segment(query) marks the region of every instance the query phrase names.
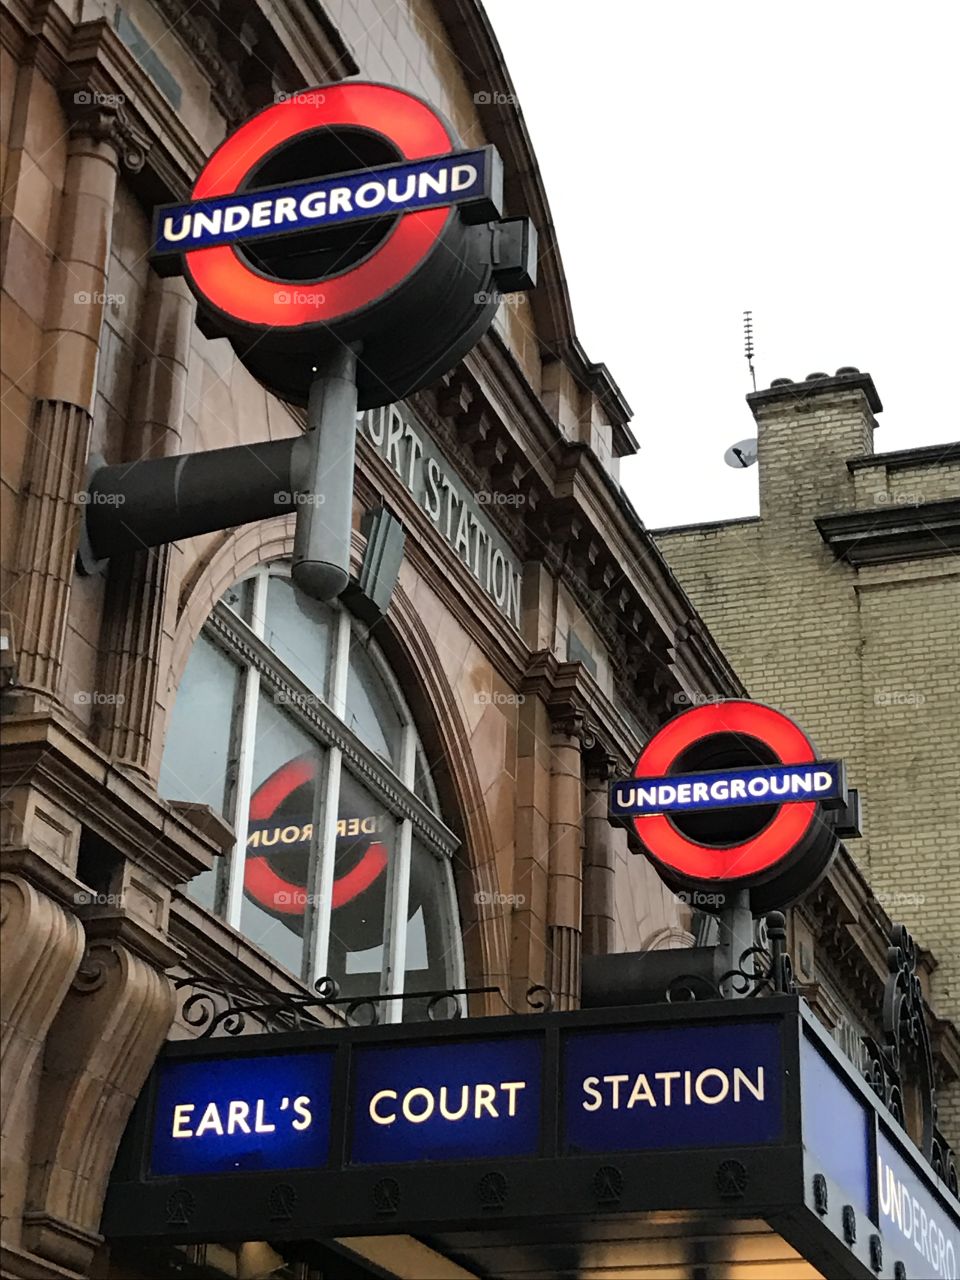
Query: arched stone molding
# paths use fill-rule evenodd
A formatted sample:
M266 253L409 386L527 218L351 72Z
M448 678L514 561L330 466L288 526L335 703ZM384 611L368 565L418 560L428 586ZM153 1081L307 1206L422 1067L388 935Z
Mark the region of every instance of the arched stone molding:
M128 1117L172 1023L175 1007L173 986L160 970L113 936L90 940L73 983L48 1034L39 1094L23 1239L30 1251L61 1266L84 1272L101 1240L98 1229L108 1179Z
M497 898L505 896L498 878L495 843L466 728L456 708L456 698L427 627L407 593L398 585L395 589L386 619L396 644L378 627L375 636L394 665L415 681L429 710L430 723L418 726L425 741L435 740L439 771L448 783L455 815L461 819L461 846L453 856L461 919L468 985L497 985L506 997L509 981L509 943L506 914L511 909ZM502 1014L507 1011L496 995L484 997L471 1014Z

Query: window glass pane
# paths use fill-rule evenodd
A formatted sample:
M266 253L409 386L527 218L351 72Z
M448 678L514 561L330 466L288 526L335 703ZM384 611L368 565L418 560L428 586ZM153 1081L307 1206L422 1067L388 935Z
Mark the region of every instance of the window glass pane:
M459 933L450 866L430 852L415 836L411 851L410 918L408 922L404 985L405 993L443 991L459 984L455 948L459 948ZM404 1000L403 1021L421 1020L427 1017L427 1001Z
M157 791L162 797L206 804L229 819L228 804L234 764L231 754L231 738L241 681L241 670L210 641L201 635L194 646L179 686L168 728ZM186 893L209 910L214 906L217 868L203 872L187 884Z
M396 848L397 823L370 791L345 770L342 775L339 803L328 972L340 985L343 994L349 996L376 994L380 989L386 914L387 865Z
M252 605L253 591L253 578L246 578L227 589L220 598L220 603L229 607L247 622L249 622Z
M271 575L268 581L264 640L277 655L309 688L322 697L326 697L331 638L331 612L328 607L309 598L295 588L291 580L283 576Z
M293 972L300 974L302 968L306 906L313 842L313 808L316 778L320 763L320 747L274 705L270 693L262 691L258 705L242 909L240 931Z
M428 768L426 759L422 749L418 746L415 759L415 768L414 791L418 798L433 811L439 813L439 809L435 789Z
M398 771L402 723L389 690L366 651L354 638L350 648L346 707L346 722L367 746Z

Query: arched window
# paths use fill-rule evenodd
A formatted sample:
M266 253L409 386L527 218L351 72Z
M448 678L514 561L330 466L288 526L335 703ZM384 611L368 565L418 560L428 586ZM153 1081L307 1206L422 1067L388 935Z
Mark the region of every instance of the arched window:
M231 855L190 883L187 893L306 981L333 976L346 996L427 992L463 986L462 958L451 863L457 840L443 822L426 757L402 692L377 648L346 609L311 601L293 585L286 565L262 566L224 593L197 640L176 694L158 786L163 797L207 803L233 824L238 839ZM422 1016L423 1001L384 1001L383 1021Z

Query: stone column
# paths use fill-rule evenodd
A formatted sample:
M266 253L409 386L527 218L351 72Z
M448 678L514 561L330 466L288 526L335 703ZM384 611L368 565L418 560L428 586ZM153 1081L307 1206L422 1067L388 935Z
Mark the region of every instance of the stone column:
M579 1008L582 935L582 881L583 817L581 751L583 715L574 712L553 721L550 745L550 845L548 875L547 932L549 985L559 1009Z
M82 511L76 499L83 488L94 400L102 318L110 250L118 161L114 115L96 110L72 126L52 265L49 277L43 340L38 367L30 444L24 468L24 487L17 552L17 577L13 606L18 643L20 685L47 700L56 695Z
M179 583L180 554L174 545L165 545L120 558L109 567L105 605L103 686L119 695L107 708L99 730L100 744L113 758L153 779L157 777L162 736L160 674L169 664ZM141 337L148 354L138 372L124 444L124 458L131 461L180 453L190 345L195 306L186 284L179 278L161 278L151 273Z
M48 1034L38 1101L26 1211L23 1217L23 1244L30 1252L63 1267L84 1273L102 1239L98 1231L108 1179L128 1117L172 1022L176 1004L171 981L161 972L179 957L174 949L126 917L111 917L87 921L87 948L74 981Z
M585 757L584 822L583 947L586 955L605 955L615 950L616 932L615 898L616 853L615 832L608 819L608 785L616 773L616 759L605 753L595 753Z
M84 936L80 922L19 875L4 874L0 882L0 947L4 959L0 969L0 1179L4 1187L0 1231L5 1244L18 1244L30 1160L29 1145L33 1127L24 1121L31 1110L31 1102L46 1036L77 970L83 952Z

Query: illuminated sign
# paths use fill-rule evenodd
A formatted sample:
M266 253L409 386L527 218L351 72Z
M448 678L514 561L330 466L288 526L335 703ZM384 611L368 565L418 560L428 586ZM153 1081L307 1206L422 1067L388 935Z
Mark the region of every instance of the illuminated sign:
M931 1188L928 1173L921 1174L912 1159L908 1159L881 1129L877 1141L877 1174L879 1223L896 1250L896 1256L904 1262L907 1280L957 1280L960 1270L960 1221Z
M764 1143L778 1141L783 1130L780 1039L776 1027L759 1023L709 1028L677 1027L586 1033L566 1037L563 1054L563 1104L565 1149L572 1153L713 1146L728 1143Z
M534 1156L541 1144L541 1108L542 1044L537 1038L515 1038L459 1044L370 1048L358 1050L354 1058L350 1162L356 1165L415 1161L473 1159L496 1156Z
M158 208L155 213L153 253L157 256L320 229L366 219L457 204L480 204L479 212L493 218L499 213L502 170L496 150L490 147L411 163L405 162L295 185L290 184Z
M838 834L859 834L849 816L851 801L841 763L821 760L810 740L792 720L773 708L745 700L730 700L694 706L673 718L653 736L639 756L631 778L615 780L610 789L610 817L619 821L628 820L657 870L670 886L708 892L719 909L725 905L727 893L749 888L754 914L785 904L811 887L825 870L836 849Z
M135 1109L111 1179L101 1230L110 1240L309 1240L344 1234L480 1232L497 1222L541 1233L545 1224L575 1220L634 1224L648 1215L770 1220L823 1275L905 1275L910 1280L956 1280L960 1248L960 1207L798 996L773 995L759 1000L709 1001L416 1024L324 1028L172 1043L165 1048Z
M272 390L295 403L306 404L314 368L333 351L363 345L356 376L359 407L366 408L396 401L452 368L490 326L502 293L534 286L537 236L527 218L501 219L503 168L495 147L461 149L453 129L429 103L396 86L351 80L301 91L264 108L228 135L203 166L187 202L159 207L154 218L152 258L160 274L182 272L198 300L198 321L205 334L228 337L249 370Z
M800 1047L803 1125L803 1143L814 1159L813 1169L829 1175L843 1192L844 1199L865 1217L869 1216L871 1200L869 1113L865 1105L846 1084L842 1076L832 1068L827 1059L805 1035Z
M816 767L798 766L759 767L719 772L672 775L657 779L646 778L616 783L611 790L611 812L624 816L637 816L648 813L679 812L700 812L766 802L780 804L815 799L822 801L840 798L844 793L842 764L821 762Z
M328 1159L333 1055L332 1049L305 1053L248 1056L208 1061L193 1059L166 1063L158 1078L149 1171L156 1176L205 1172L243 1172L323 1166Z

